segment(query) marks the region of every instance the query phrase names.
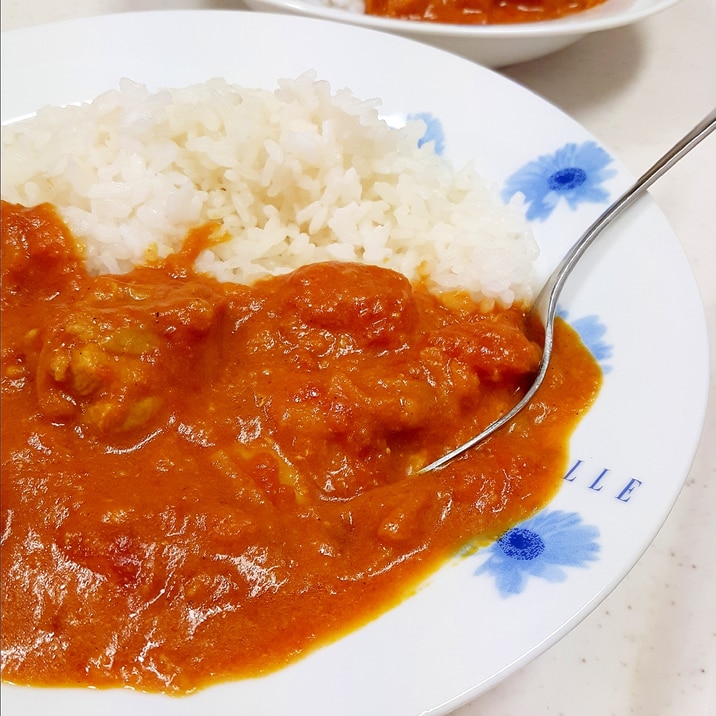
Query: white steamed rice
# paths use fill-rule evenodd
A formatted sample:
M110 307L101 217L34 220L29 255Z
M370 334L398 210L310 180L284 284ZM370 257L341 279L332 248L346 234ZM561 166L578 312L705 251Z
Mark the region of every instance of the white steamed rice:
M327 260L356 260L392 268L415 280L426 277L434 289L466 288L477 298L508 305L530 297L537 248L517 201L505 207L496 192L469 165L456 171L430 144L417 145L426 128L420 121L399 129L390 128L378 115L378 100L360 101L347 90L332 93L329 84L308 72L294 80L280 81L275 91L237 87L219 79L191 87L155 92L127 80L89 104L44 109L32 118L2 128L2 199L31 206L43 202L54 203L76 236L82 240L89 269L95 273L122 273L153 257L164 257L178 249L188 230L209 220L219 221L231 239L201 254L196 267L223 280L242 282L286 272L306 263Z

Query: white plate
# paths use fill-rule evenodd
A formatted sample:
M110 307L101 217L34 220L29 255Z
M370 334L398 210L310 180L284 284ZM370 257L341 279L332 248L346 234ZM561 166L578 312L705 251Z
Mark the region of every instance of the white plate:
M328 7L320 0L244 0L249 7L256 10L298 14L347 23L394 33L422 41L453 52L489 67L500 67L539 58L562 49L590 34L631 24L676 4L679 0L606 0L603 4L586 11L550 21L502 25L474 26L383 18L336 7ZM347 0L333 0L337 4L347 5Z
M592 248L568 284L562 305L608 371L598 401L577 429L571 444L571 470L551 505L512 536L523 537L447 564L413 597L361 629L271 676L216 686L182 699L140 694L125 690L35 689L3 686L3 714L165 714L230 713L263 716L283 714L404 716L445 713L467 702L550 646L586 616L621 580L653 539L676 498L695 452L705 412L708 378L707 342L703 309L690 270L674 234L655 204L646 197ZM539 269L545 274L575 237L632 178L587 131L552 106L495 73L444 52L388 34L313 19L253 13L185 11L108 16L4 33L2 45L2 122L27 115L46 103L67 103L90 99L127 77L154 87L179 86L221 75L239 84L273 88L277 79L314 69L336 89L349 86L358 97L383 97L385 114L396 120L413 113L428 113L442 132L446 154L460 162L473 157L482 173L505 187L514 182L525 190L537 214L532 223L542 250ZM570 167L583 170L584 183L560 195L543 196L540 188L553 172ZM519 170L541 158L529 182L519 181ZM397 56L410 73L387 72Z

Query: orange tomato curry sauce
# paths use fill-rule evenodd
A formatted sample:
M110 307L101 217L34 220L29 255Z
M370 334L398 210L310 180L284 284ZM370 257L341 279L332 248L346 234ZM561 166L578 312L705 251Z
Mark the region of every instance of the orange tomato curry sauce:
M601 372L592 357L565 323L558 327L554 362L547 383L528 412L478 450L431 474L416 475L418 468L470 436L513 403L536 368L541 350L524 336L524 314L517 309L482 312L463 294L438 298L388 269L350 263L319 263L250 286L222 283L192 271L193 258L209 240L211 226L191 233L181 254L124 275L88 276L70 233L48 204L32 209L3 204L2 253L2 624L3 678L19 684L118 686L182 694L216 681L270 672L360 625L409 595L422 578L460 550L494 538L547 503L564 475L568 436L597 393Z
M366 14L402 19L473 25L524 23L551 20L581 12L606 2L606 0L366 0L365 5Z

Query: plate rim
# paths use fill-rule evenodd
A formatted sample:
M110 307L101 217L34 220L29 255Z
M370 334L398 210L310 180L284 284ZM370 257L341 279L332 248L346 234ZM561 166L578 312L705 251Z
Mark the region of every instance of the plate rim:
M276 12L287 12L364 26L370 28L421 36L438 35L455 38L471 38L485 40L500 39L532 39L578 35L622 27L668 9L683 0L650 0L650 5L616 14L602 16L593 11L600 11L599 6L578 14L547 21L509 25L470 26L418 21L407 27L405 21L389 18L363 15L339 8L316 5L306 0L243 0L253 10L265 11L269 8Z

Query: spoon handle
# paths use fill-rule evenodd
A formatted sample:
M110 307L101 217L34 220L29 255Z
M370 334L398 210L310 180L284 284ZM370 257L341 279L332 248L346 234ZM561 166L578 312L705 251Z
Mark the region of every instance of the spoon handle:
M638 199L663 175L716 128L716 107L705 118L681 139L659 159L599 216L572 247L547 280L535 301L535 305L543 303L547 295L549 299L549 311L542 315L543 321L551 320L550 315L556 313L556 299L573 268L600 233Z
M544 337L543 354L536 378L521 400L509 411L486 427L481 433L419 470L419 475L439 468L471 448L476 446L512 420L527 406L543 382L551 358L558 297L571 271L598 235L652 186L656 181L693 148L716 129L716 107L706 117L671 148L604 211L589 227L570 249L547 280L534 302L530 313L539 316L544 326Z

